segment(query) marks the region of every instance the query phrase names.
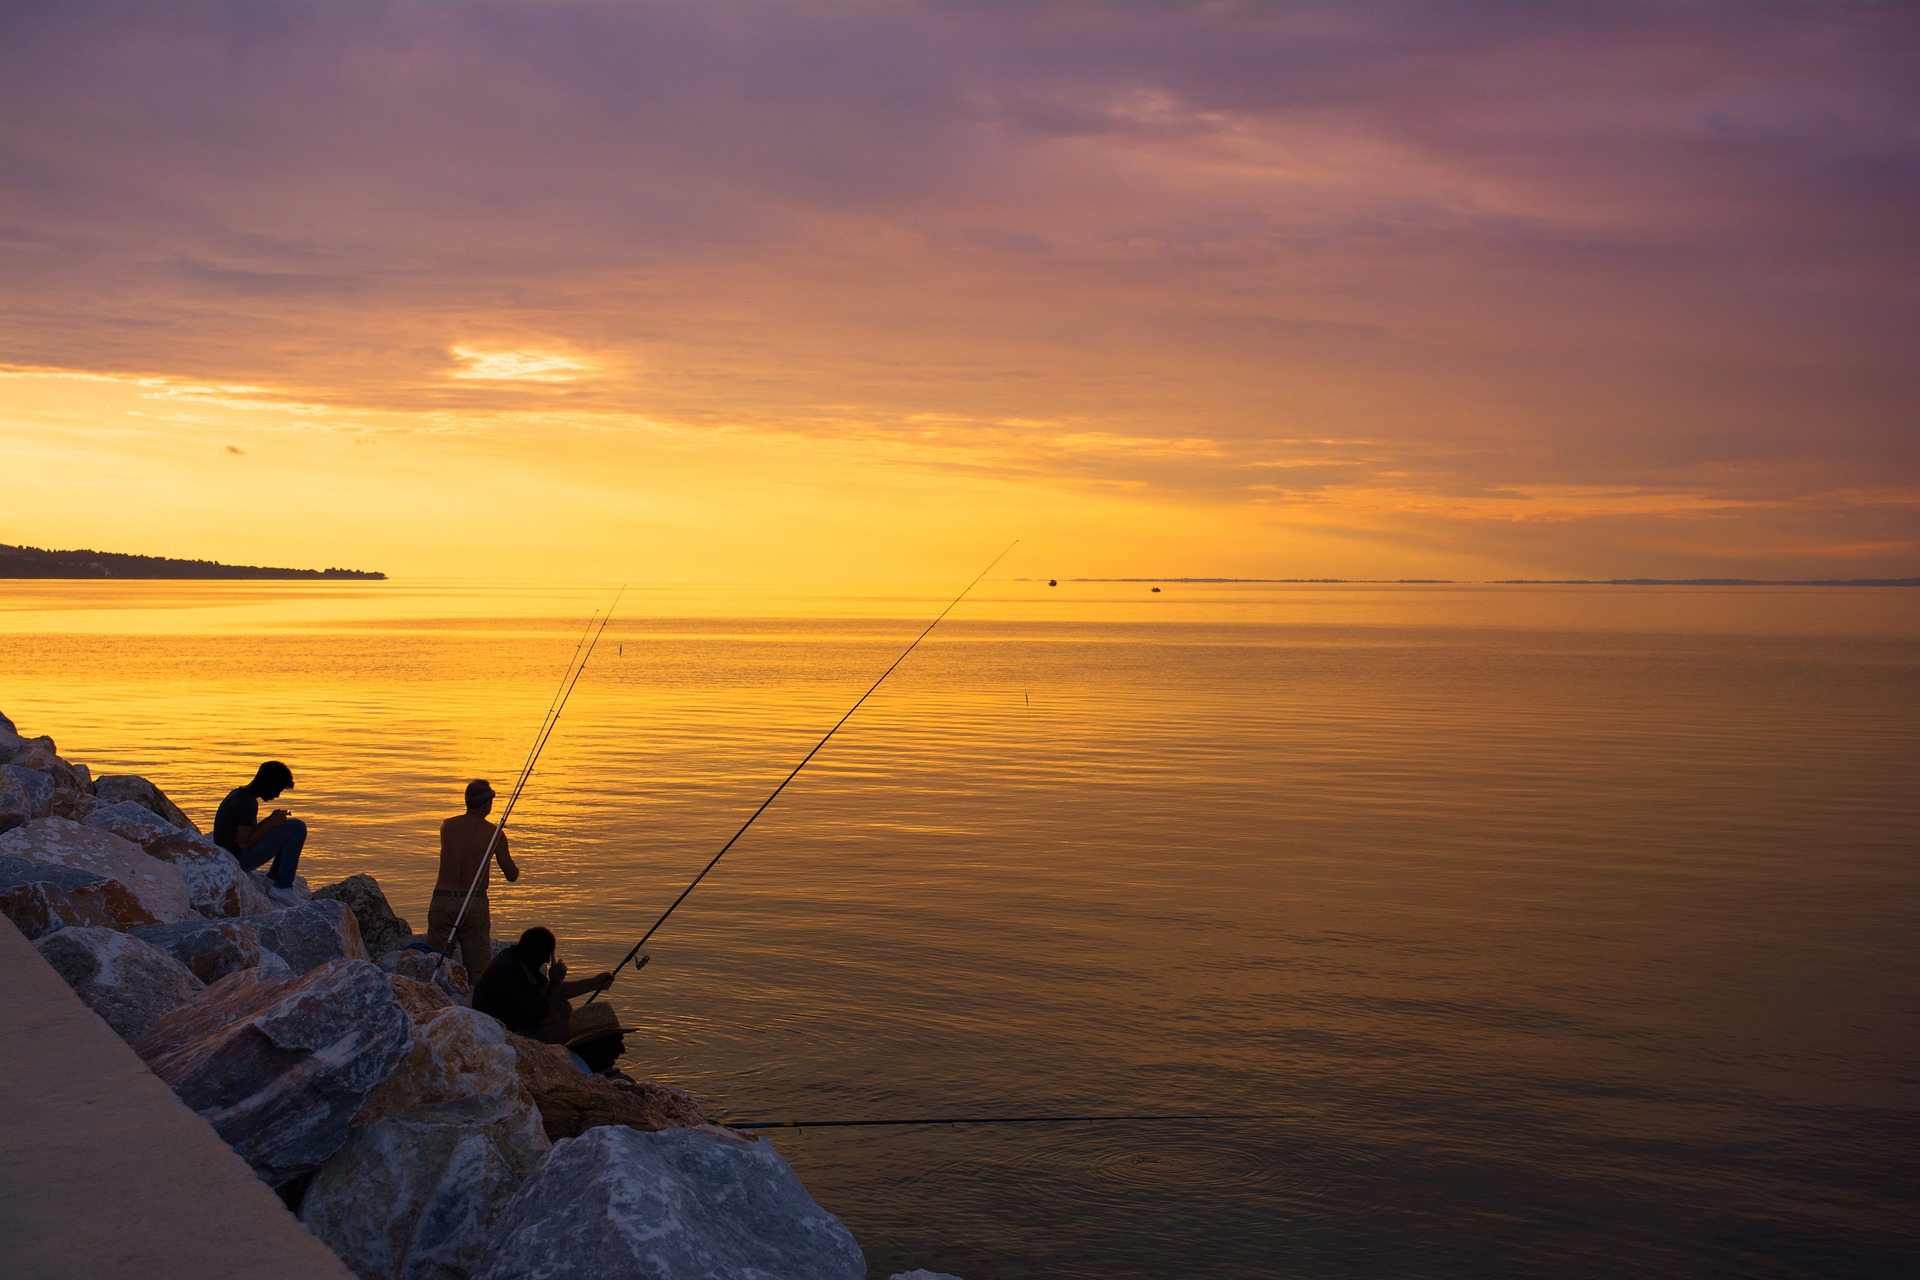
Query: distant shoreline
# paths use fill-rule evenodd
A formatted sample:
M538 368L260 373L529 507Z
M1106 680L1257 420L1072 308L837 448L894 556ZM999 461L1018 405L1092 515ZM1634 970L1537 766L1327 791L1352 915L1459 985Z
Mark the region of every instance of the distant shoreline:
M188 560L87 550L50 551L41 548L0 544L0 579L86 579L203 580L316 580L321 579L386 580L383 572L336 568L322 570L230 565L204 560Z
M1763 580L1724 578L1666 579L1639 578L1598 580L1594 579L1547 580L1543 579L1463 580L1435 579L1253 578L1202 577L1135 577L1131 578L1071 578L1060 581L1076 583L1275 584L1328 585L1586 585L1653 586L1800 586L1823 587L1920 587L1920 577L1859 579ZM1025 582L1051 581L1047 579L1030 577L1011 580Z

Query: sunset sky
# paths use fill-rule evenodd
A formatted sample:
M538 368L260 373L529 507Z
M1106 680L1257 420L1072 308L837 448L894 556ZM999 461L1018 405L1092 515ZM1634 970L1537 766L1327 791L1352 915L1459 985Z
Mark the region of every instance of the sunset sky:
M0 542L436 575L847 583L964 576L1017 535L1023 572L1069 576L1876 576L1920 573L1920 7L1900 4L1452 4L168 3L0 5Z

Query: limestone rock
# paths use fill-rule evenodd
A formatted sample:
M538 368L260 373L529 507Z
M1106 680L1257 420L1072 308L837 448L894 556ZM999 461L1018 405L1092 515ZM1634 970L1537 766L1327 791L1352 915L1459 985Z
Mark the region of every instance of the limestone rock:
M485 1128L518 1177L529 1173L552 1146L542 1127L541 1115L520 1077L506 1031L495 1018L452 1003L434 987L396 976L388 978L398 1001L409 1011L414 1041L407 1057L367 1100L354 1122L361 1125L384 1119L474 1124Z
M352 915L342 903L329 901L304 903L248 918L261 945L282 957L297 975L330 961L344 959L366 960L367 956Z
M320 1167L345 1142L353 1116L411 1049L411 1024L382 971L363 960L334 960L284 983L256 977L257 970L243 970L221 979L196 1000L155 1023L134 1046L149 1066L272 1186Z
M141 847L148 855L173 865L188 887L191 903L204 916L224 918L252 915L275 910L273 902L231 855L204 837L168 822L134 801L119 801L109 804L100 804L84 818L87 826L112 833Z
M63 867L45 867L18 859L0 858L0 914L4 914L27 939L37 939L66 927L78 925L113 928L118 926L97 887L109 883L87 873Z
M42 818L50 816L55 787L51 773L16 763L9 763L0 770L25 792L27 800L27 808L30 818Z
M64 925L81 924L127 929L156 922L129 888L118 881L76 868L0 856L0 898L10 904L5 911L30 939ZM27 919L42 920L39 933L29 929ZM16 905L23 914L13 914Z
M0 834L24 824L32 818L32 801L24 786L3 769L0 769Z
M312 899L341 901L352 911L369 957L382 957L394 949L404 947L412 940L413 932L409 923L394 912L376 880L371 875L361 873L349 877L341 882L313 891Z
M30 739L15 734L16 738L9 762L37 770L51 773L54 761L58 759L57 748L52 737L44 735Z
M97 798L87 791L56 786L47 816L60 817L83 822L98 806Z
M183 964L155 946L110 928L78 926L62 929L34 943L41 956L114 1031L130 1042L146 1032L157 1019L195 997L204 986Z
M889 1280L961 1280L961 1278L947 1273L936 1273L921 1268L910 1272L894 1274Z
M112 804L122 801L134 801L174 826L199 834L199 828L155 785L145 778L137 775L114 775L108 774L94 780L92 790L103 804Z
M509 1034L507 1038L516 1055L516 1069L539 1110L547 1136L552 1140L574 1137L601 1126L624 1126L646 1131L674 1128L695 1128L707 1123L693 1099L684 1091L654 1082L616 1079L582 1073L564 1048Z
M384 1119L356 1129L341 1150L323 1165L307 1188L299 1213L304 1224L362 1280L465 1280L478 1265L497 1216L522 1181L483 1128L471 1125Z
M606 1126L559 1144L503 1210L475 1280L586 1280L719 1280L740 1277L777 1277L781 1280L865 1280L865 1258L843 1224L811 1200L793 1171L770 1144L709 1132L672 1130L650 1133Z
M384 953L378 961L384 971L437 987L456 1003L470 1004L472 992L469 976L464 966L456 960L408 947Z
M261 944L258 931L249 919L226 919L147 926L133 931L133 936L160 948L184 964L203 982L211 984L231 973L267 964L283 977L292 977L292 970L283 959Z
M39 818L0 836L0 856L20 858L48 865L65 865L94 873L122 884L149 918L133 922L142 924L197 919L186 884L173 866L147 856L139 847L108 832L97 830L65 818Z

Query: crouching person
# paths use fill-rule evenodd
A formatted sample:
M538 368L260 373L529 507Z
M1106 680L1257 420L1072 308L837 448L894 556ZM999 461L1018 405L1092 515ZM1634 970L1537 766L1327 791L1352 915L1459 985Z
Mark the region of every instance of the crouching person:
M556 956L556 938L550 930L536 926L525 931L518 940L495 956L473 988L472 1007L499 1020L511 1032L550 1043L565 1045L572 1037L570 999L609 988L614 980L612 972L602 972L590 978L567 981L567 965Z
M276 799L295 784L288 765L274 759L261 764L251 782L230 792L218 806L213 826L213 842L233 855L245 870L251 871L270 862L269 878L274 887L283 890L291 889L307 834L306 824L283 809L274 809L263 821L259 815L259 801Z

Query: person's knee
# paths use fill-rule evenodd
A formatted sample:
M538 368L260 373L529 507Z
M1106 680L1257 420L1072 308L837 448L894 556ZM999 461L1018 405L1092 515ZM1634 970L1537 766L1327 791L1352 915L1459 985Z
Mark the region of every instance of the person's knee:
M296 837L299 843L304 843L308 829L303 820L295 818L289 818L282 825L282 829L286 830L292 837Z

